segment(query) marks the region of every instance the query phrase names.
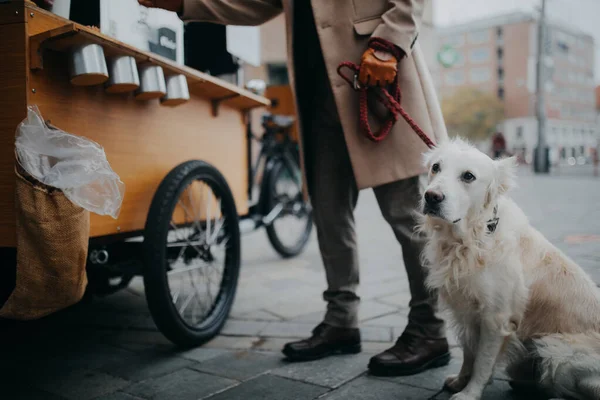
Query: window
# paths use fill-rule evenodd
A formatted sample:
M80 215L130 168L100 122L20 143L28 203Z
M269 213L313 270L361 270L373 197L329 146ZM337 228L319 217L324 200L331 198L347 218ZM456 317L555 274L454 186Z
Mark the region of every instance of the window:
M455 64L453 65L456 67L461 67L465 65L465 58L463 52L458 52L457 55L457 59Z
M503 29L502 27L498 27L496 30L496 33L498 38L502 38L503 36Z
M502 68L498 68L497 74L498 80L501 84L504 80L504 69Z
M490 53L489 49L485 48L478 48L470 51L469 60L473 63L483 63L488 61L490 57Z
M502 100L504 99L504 89L503 87L499 87L498 90L497 94L499 99Z
M490 31L487 29L479 31L471 32L468 35L468 39L469 43L474 44L480 44L488 42L490 38Z
M491 73L489 68L475 68L470 70L469 78L470 82L475 84L482 83L489 81L491 78Z
M556 46L560 54L567 55L569 52L569 48L568 44L562 41L557 41Z
M285 64L267 64L269 84L272 85L287 85L289 82L288 77L287 68Z
M465 41L464 35L462 34L455 34L457 35L453 35L446 37L446 39L442 42L446 45L449 45L453 47L460 47L464 45Z
M585 153L585 148L584 146L580 146L580 154L582 157Z
M516 129L516 138L518 139L522 139L523 135L523 128L522 126L518 126Z
M445 81L447 85L456 86L461 85L465 83L465 76L464 71L451 71L445 74Z
M501 61L503 58L503 49L502 47L498 47L497 50L497 56L499 61Z

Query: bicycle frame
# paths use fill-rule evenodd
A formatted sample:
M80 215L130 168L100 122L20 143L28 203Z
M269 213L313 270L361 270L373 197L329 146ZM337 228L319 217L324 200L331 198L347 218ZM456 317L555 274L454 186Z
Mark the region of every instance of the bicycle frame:
M276 219L278 214L281 210L267 210L267 192L268 186L266 178L278 162L282 162L288 171L294 175L299 169L299 160L294 157L294 144L289 137L289 128L270 127L265 124L265 130L263 135L259 140L254 136L251 129L250 122L247 126L248 150L248 182L249 210L248 215L243 217L243 219L251 219L254 223L254 229L270 224ZM252 155L252 145L253 141L260 141L261 147L258 156L254 161ZM281 143L277 141L276 136L280 131L284 134L284 139Z

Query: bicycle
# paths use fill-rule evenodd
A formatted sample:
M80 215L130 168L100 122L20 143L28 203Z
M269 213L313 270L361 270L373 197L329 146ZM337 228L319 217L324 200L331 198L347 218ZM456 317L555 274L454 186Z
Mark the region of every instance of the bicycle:
M309 204L303 199L303 181L301 176L300 159L298 144L291 139L290 133L295 121L293 117L269 114L265 114L262 118L263 136L259 137L253 134L249 123L247 130L248 134L249 192L250 205L248 215L241 219L252 221L254 230L264 227L271 245L281 257L288 258L293 257L301 253L309 240L312 229L312 210ZM252 141L260 143L261 147L257 158L253 164L251 146Z

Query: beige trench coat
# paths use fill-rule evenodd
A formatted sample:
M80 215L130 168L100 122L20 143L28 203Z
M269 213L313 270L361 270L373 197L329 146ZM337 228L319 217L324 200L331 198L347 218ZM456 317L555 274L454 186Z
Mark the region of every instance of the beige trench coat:
M364 136L359 127L359 95L337 74L337 66L344 61L359 62L371 36L380 37L399 46L408 56L400 62L398 76L402 94L402 105L409 114L436 143L448 136L431 77L417 40L423 9L423 0L184 0L184 9L181 16L184 21L200 21L231 25L259 25L284 12L286 17L288 50L288 68L291 85L294 90L294 73L292 41L293 1L311 1L317 29L328 75L331 83L357 185L361 189L380 185L418 175L424 172L422 165L422 154L428 148L401 118L394 126L389 136L383 142L373 143ZM300 129L302 126L302 116L300 116ZM302 139L300 146L302 152Z

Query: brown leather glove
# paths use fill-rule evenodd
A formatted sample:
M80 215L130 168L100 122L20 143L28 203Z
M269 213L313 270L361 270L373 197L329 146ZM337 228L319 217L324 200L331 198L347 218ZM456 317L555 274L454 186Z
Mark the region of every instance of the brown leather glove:
M359 81L362 86L385 86L391 84L396 77L398 60L394 55L388 52L368 48L362 55L359 76Z

